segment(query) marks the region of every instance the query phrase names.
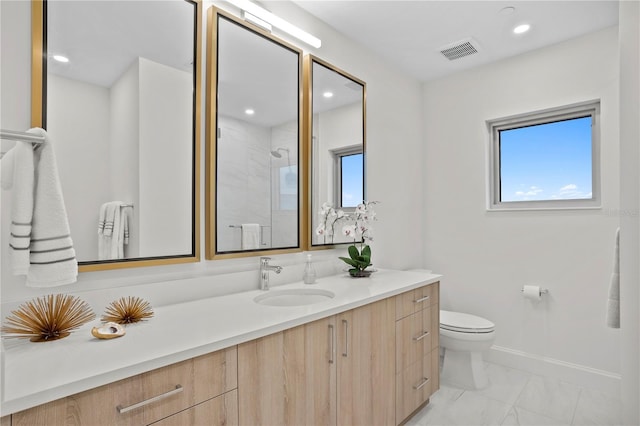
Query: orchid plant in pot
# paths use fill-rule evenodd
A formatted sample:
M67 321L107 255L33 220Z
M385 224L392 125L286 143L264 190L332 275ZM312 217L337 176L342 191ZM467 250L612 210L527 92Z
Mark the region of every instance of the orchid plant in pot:
M349 246L348 251L349 257L338 257L350 266L349 273L352 277L365 277L370 275L372 271L367 269L371 265L371 248L368 242L373 240L371 223L376 220L376 214L373 207L378 202L374 201L364 201L355 208L354 213L346 213L341 210L336 210L328 203L324 203L320 214L323 219L316 230L316 234L326 237L330 236L333 243L334 229L337 223L342 221L347 222L342 228L342 235L353 239L353 244Z

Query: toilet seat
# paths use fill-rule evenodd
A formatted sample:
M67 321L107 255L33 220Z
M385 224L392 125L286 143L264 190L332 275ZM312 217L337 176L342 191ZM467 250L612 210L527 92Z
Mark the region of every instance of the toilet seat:
M469 314L442 310L440 310L440 329L458 333L466 333L477 334L492 333L494 332L495 324L490 321L480 317Z

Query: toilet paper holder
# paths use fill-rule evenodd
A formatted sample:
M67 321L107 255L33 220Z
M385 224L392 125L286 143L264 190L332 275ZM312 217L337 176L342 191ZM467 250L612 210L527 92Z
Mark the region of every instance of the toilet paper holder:
M544 288L540 288L540 294L546 294L550 291L548 289ZM524 292L524 286L521 290L521 292Z

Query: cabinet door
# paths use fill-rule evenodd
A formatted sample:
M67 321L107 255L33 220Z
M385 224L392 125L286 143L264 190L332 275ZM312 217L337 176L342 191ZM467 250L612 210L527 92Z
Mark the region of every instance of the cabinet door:
M193 407L161 420L152 424L155 426L175 426L196 425L219 426L234 426L238 425L238 407L237 390L233 390L225 394L199 404Z
M54 425L58 426L95 425L143 425L143 415L142 410L135 410L122 414L118 412L117 407L128 406L141 400L143 394L140 376L136 376L131 378L120 381L48 403L23 411L13 414L12 419L12 426L39 426Z
M335 317L330 317L242 344L238 349L239 422L243 425L334 425L336 420L335 395Z
M337 319L338 377L337 375L338 425L389 425L394 423L395 417L395 301L393 297L337 315Z

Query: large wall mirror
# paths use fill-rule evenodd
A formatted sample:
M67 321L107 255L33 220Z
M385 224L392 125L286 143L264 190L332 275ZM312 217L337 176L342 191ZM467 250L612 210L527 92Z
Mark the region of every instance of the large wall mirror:
M199 257L198 199L200 130L200 41L202 5L199 1L179 0L72 1L33 1L33 64L32 124L46 129L55 143L58 168L75 248L81 271L197 261Z
M309 121L305 127L307 131L310 161L309 176L311 207L309 211L309 236L311 248L336 244L353 242L352 238L342 236L338 225L332 232L330 223L326 224L327 231L320 235L316 232L321 222L326 219L319 214L324 203L329 203L334 209L349 212L365 199L364 163L365 147L365 110L366 88L365 82L312 55L305 57L305 68L306 94L310 97L305 103L310 112L305 115Z
M212 6L209 10L208 26L207 135L206 216L207 258L252 256L275 251L282 252L300 250L300 139L302 51L273 37L268 33Z

